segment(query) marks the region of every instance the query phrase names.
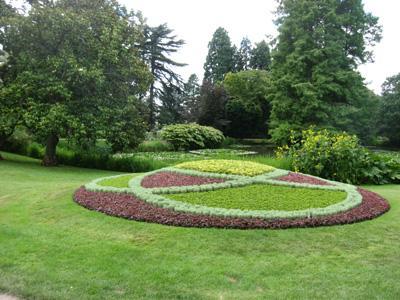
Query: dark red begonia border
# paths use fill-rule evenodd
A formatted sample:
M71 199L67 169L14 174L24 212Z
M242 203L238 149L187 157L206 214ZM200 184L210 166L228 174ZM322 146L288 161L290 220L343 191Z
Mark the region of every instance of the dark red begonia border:
M227 180L220 178L213 178L189 175L171 172L160 172L153 174L149 175L143 178L141 182L141 186L147 188L169 187L178 186L183 186L200 185L225 182Z
M140 221L163 224L164 225L191 227L207 227L245 229L260 229L264 228L279 229L299 227L307 227L328 226L353 223L376 218L389 210L390 206L388 202L377 194L360 188L358 189L363 197L362 203L358 206L348 211L328 216L297 219L284 219L268 220L256 218L220 217L216 216L200 215L179 212L155 206L138 199L132 195L106 192L91 192L82 187L74 193L74 200L79 204L91 210L99 211L109 215Z

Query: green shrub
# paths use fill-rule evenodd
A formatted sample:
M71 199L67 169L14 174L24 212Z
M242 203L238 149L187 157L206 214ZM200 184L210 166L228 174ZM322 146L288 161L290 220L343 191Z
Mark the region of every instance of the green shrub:
M394 158L387 158L370 152L359 144L359 140L356 136L343 133L334 133L327 130L322 130L316 131L312 128L302 132L302 137L300 140L296 139L297 134L292 134L291 139L291 146L285 146L278 148L277 153L278 157L286 155L290 157L292 161L292 165L295 171L306 173L333 180L355 184L364 183L370 183L381 184L391 182L397 182L400 178L400 163Z
M139 144L139 145L136 150L139 152L160 152L171 151L173 150L173 146L168 142L163 140L147 140Z
M160 132L160 135L162 139L172 144L175 150L192 150L206 148L218 148L222 144L224 140L224 136L221 131L211 127L207 126L203 126L193 123L189 124L178 124L165 126Z
M30 157L36 158L38 159L42 159L44 155L44 148L43 146L39 144L34 142L34 143L29 144L26 148L25 154Z

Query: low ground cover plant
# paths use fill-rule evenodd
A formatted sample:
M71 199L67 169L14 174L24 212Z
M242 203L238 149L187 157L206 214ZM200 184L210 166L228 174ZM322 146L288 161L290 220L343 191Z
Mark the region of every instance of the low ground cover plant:
M169 198L179 201L213 207L232 208L246 210L300 210L319 207L325 207L342 201L346 198L346 193L341 191L335 191L319 189L293 188L295 187L266 185L261 184L212 191L193 193L181 193L168 195Z
M206 172L221 173L238 175L253 176L272 171L276 169L270 166L257 163L253 162L236 160L200 160L202 161L187 162L176 165L177 168L188 169Z
M225 137L221 131L212 127L206 126L202 126L195 123L191 123L189 124L182 124L168 125L162 128L160 132L160 137L164 140L173 145L175 150L190 150L206 148L218 148L224 141Z
M214 155L228 155L226 156L233 155L244 156L257 154L257 152L253 151L249 151L238 149L224 149L220 148L222 149L207 149L191 150L190 153L207 156Z
M127 175L121 176L105 179L97 183L101 186L109 186L119 188L126 188L128 187L128 183L133 177L139 175L137 174L131 174Z

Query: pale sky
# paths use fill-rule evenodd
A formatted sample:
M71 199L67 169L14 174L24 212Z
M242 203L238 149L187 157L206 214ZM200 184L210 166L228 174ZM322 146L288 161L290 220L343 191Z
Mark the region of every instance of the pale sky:
M173 28L178 37L186 41L186 43L173 58L188 65L177 70L185 79L192 73L196 73L201 80L203 76L203 66L207 53L207 46L215 30L221 25L228 31L233 43L239 45L242 37L246 36L254 43L264 39L268 40L267 35L276 36L276 29L273 23L273 12L276 6L275 0L168 0L119 0L129 8L142 11L151 26L167 23L172 30ZM363 0L366 11L371 12L380 19L380 23L383 27L383 40L374 48L375 62L360 67L360 71L365 78L369 87L377 93L381 92L381 85L386 77L400 73L400 41L399 37L400 23L399 13L400 9L400 1L394 0Z

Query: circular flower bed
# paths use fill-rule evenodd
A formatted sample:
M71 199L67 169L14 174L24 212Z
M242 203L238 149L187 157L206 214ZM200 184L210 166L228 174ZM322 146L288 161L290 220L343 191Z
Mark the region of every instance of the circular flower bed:
M178 226L232 228L279 228L321 226L353 223L374 218L389 210L389 204L377 194L347 184L325 180L317 177L291 172L252 162L229 160L206 160L180 164L174 167L165 168L134 177L125 175L97 179L77 190L73 199L84 207L111 215L135 220Z

